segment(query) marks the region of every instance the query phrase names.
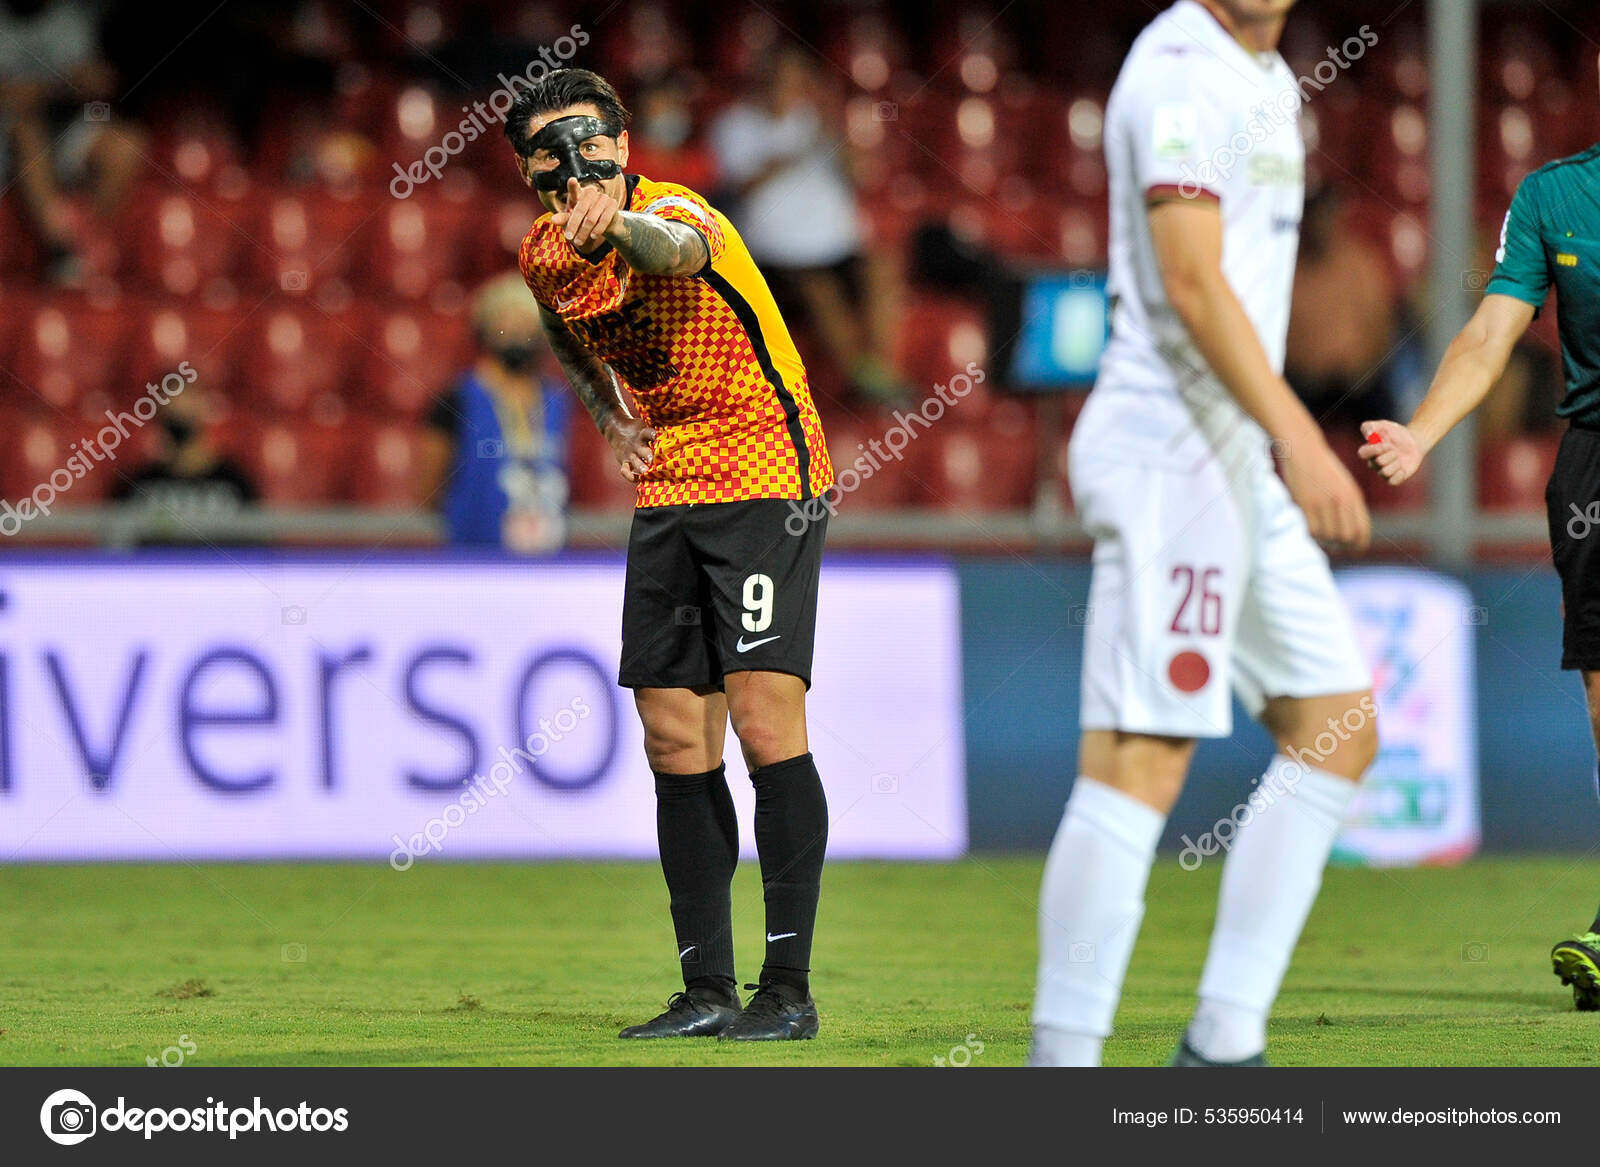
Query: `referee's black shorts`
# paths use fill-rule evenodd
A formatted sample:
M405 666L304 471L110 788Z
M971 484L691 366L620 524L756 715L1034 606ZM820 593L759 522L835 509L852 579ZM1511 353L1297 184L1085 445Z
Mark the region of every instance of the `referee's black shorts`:
M1547 513L1553 560L1561 581L1563 600L1563 669L1600 670L1600 430L1571 425L1562 439L1552 476L1546 490Z
M754 500L638 508L634 513L627 558L619 684L631 688L720 687L726 673L758 670L795 674L810 687L820 568L828 515L826 508L780 499Z

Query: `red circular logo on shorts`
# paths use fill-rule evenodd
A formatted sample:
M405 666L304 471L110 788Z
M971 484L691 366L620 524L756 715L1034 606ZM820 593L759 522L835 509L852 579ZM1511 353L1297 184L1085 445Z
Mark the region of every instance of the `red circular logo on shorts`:
M1185 693L1195 693L1205 687L1210 678L1210 667L1204 656L1194 650L1186 650L1175 655L1168 664L1168 676L1172 686Z

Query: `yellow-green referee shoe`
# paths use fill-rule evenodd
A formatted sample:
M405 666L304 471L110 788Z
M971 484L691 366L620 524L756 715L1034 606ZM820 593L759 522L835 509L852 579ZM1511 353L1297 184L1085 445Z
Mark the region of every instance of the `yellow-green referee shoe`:
M1600 933L1591 931L1576 938L1563 941L1554 947L1551 954L1553 970L1563 985L1572 985L1575 1008L1580 1011L1600 1011Z

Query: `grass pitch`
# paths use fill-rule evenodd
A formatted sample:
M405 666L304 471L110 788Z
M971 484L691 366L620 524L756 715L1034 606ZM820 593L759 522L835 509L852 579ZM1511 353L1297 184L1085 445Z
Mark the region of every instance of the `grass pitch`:
M1040 860L980 857L952 865L834 864L827 871L813 978L823 1026L815 1042L737 1047L711 1041L619 1042L616 1030L655 1014L675 985L673 943L659 869L647 864L419 864L402 874L381 865L31 866L0 868L0 1065L145 1065L147 1058L199 1065L755 1065L1016 1066L1026 1054ZM1594 1065L1600 1062L1600 1014L1578 1014L1549 971L1548 947L1583 924L1600 888L1600 862L1563 857L1483 861L1456 870L1330 871L1273 1018L1269 1056L1279 1065ZM1106 1061L1130 1066L1164 1063L1187 1018L1209 934L1220 864L1187 874L1163 855L1152 879L1147 915ZM762 919L756 865L744 863L734 890L741 976L752 980L760 963Z

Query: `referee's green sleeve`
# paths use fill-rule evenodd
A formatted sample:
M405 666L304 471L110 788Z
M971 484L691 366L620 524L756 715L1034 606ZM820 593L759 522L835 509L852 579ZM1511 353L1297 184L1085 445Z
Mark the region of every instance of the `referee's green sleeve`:
M1546 300L1551 279L1540 230L1540 219L1536 184L1531 176L1520 184L1503 224L1494 272L1484 293L1508 295L1540 308Z

